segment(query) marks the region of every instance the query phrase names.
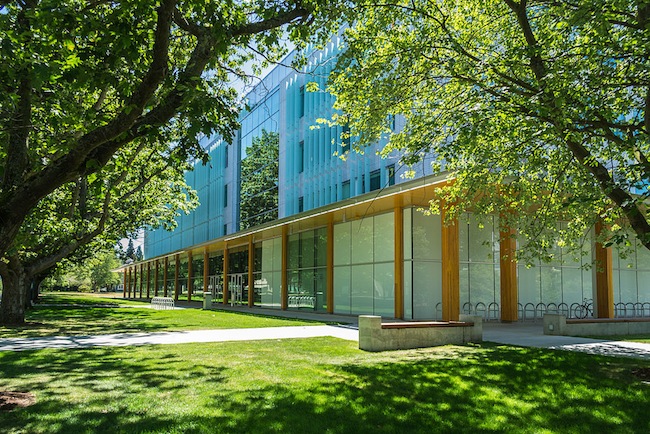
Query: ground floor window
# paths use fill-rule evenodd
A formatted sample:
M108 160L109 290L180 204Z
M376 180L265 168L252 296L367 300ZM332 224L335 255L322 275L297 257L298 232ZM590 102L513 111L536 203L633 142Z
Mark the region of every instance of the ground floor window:
M442 319L442 260L441 237L441 219L439 215L426 215L422 211L412 208L403 209L404 243L404 313L406 319Z
M390 317L394 317L394 214L388 213L334 225L334 312L344 314L372 314Z
M254 305L267 308L281 308L282 261L282 238L274 238L259 243L256 251L255 258L261 258L261 260L254 260Z
M460 297L460 313L481 316L487 319L500 319L500 250L498 218L494 216L487 216L480 218L470 213L466 213L459 220Z
M650 317L650 251L642 245L631 234L630 239L634 240L629 247L616 247L612 249L614 299L615 317Z
M287 308L292 309L323 311L327 311L326 289L327 231L324 227L319 229L306 231L288 236L287 267Z
M550 262L538 261L532 265L518 264L518 284L519 318L523 320L541 318L545 312L562 313L572 318L580 305L592 303L593 293L594 270L592 266L591 236L587 238L585 249L578 253L556 246L549 256ZM593 315L593 303L590 309L589 317Z

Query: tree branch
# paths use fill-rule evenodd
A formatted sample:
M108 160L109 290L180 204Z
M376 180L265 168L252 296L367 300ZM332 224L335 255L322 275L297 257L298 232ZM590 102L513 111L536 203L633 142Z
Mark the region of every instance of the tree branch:
M29 164L28 149L29 134L31 129L32 103L32 69L30 63L24 63L20 69L19 74L21 78L17 90L17 102L9 125L7 155L4 168L4 174L2 184L3 193L6 194L22 181ZM22 42L28 45L31 38L31 24L24 8L17 15L17 26L27 40Z

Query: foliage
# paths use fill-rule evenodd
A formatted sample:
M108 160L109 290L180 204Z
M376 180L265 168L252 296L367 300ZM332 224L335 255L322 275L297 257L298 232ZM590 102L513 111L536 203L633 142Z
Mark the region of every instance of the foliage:
M237 126L237 93L230 84L234 77L247 78L245 65L261 52L266 61L279 58L285 49L283 35L306 41L312 24L328 28L338 4L328 3L325 7L315 0L232 2L183 2L163 0L154 4L139 0L95 2L32 0L16 2L0 2L0 268L4 285L1 321L22 322L22 291L30 279L71 254L87 257L88 252L79 251L104 232L110 234L97 242L101 246L115 242L117 232L122 238L141 224L157 227L161 220L172 223L174 214L195 206L193 195L177 175L187 168L187 161L207 155L198 143L198 136L217 133L229 139ZM134 207L148 211L136 221L132 221ZM162 194L140 194L145 187L161 189ZM174 197L166 206L165 193Z
M390 141L383 152L404 151L402 162L410 166L427 154L435 156L434 173L446 173L452 182L440 188L431 208L437 212L444 206L450 218L468 209L481 214L498 213L502 229L515 228L529 251L551 260L555 246L579 249L597 220L611 227L610 241L621 242L626 238L625 228L630 228L643 245L650 248L650 230L647 207L650 179L650 143L648 136L650 125L650 32L650 5L644 2L611 0L568 2L494 0L482 2L447 0L434 2L411 0L381 5L369 2L359 7L359 17L345 33L347 49L331 79L331 91L337 95L337 108L344 112L361 145L369 144L388 134ZM389 115L402 115L406 122L404 129L394 132L389 129ZM562 228L556 227L558 219L570 222Z
M247 156L241 161L241 195L240 204L241 230L277 219L278 215L279 152L279 134L262 130L261 136L253 138L251 146L246 150Z
M125 258L126 260L130 259L134 262L136 258L135 253L134 244L132 239L129 239L126 251L125 252Z
M50 290L54 289L61 290L97 291L102 288L106 288L120 283L120 275L112 271L121 265L113 249L108 250L96 253L92 256L81 263L73 263L65 260L58 264L57 270L54 275L44 280L41 286L42 290Z
M612 358L547 349L530 349L486 344L466 347L451 346L370 354L357 349L356 343L332 338L269 341L166 345L78 350L51 350L0 353L0 372L5 389L36 393L36 405L0 415L0 423L7 432L180 433L278 433L485 433L588 432L647 433L650 423L648 386L631 374L634 369L648 366L647 361Z

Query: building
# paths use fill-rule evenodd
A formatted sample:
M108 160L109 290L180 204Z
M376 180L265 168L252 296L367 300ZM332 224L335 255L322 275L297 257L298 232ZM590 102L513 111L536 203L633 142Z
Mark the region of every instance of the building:
M587 314L602 317L627 316L650 316L650 291L645 283L650 275L650 252L639 246L624 260L615 250L593 243L593 251L576 260L558 249L557 261L528 268L503 258L517 246L514 238L500 237L496 217L480 226L470 213L451 225L443 225L441 216L426 216L417 209L428 205L438 185L449 181L444 177L434 177L426 160L417 168L400 167L398 155L381 158L376 153L384 144L378 143L363 154L351 153L345 161L338 156L352 145L344 130L317 122L332 115L333 97L325 92L306 92L307 82L316 81L322 90L340 46L336 37L323 51L313 52L302 74L278 65L247 95L249 108L241 114L241 128L232 144L217 138L205 138L203 142L212 157L211 165L196 164L194 171L187 173L187 182L197 190L201 205L192 213L178 218L178 227L172 232L157 230L145 233L145 261L128 267L125 274L125 295L144 297L163 295L192 299L210 291L218 302L279 309L292 309L341 314L371 314L408 319L457 319L460 313L480 314L489 319L512 321L539 317L546 311L564 312L569 316ZM241 170L256 139L262 136L262 131L279 134L276 202L264 206L256 215L271 215L269 221L251 226L241 219L242 187L252 175ZM594 257L605 266L588 269ZM401 175L415 168L415 178L407 179ZM400 128L400 119L391 119L393 128Z

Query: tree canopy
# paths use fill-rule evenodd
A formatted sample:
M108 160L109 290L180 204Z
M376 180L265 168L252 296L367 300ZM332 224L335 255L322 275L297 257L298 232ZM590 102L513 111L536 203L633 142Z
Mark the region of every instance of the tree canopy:
M9 312L21 303L27 279L53 266L60 259L72 254L84 256L83 246L112 242L141 226L157 226L160 221L173 223L169 216L193 206L194 198L178 175L193 158L208 158L197 142L200 135L219 134L228 140L236 129L239 99L232 80L249 77L248 64L256 56L266 61L278 59L286 48L285 37L305 44L310 33L327 33L338 17L334 11L339 3L314 0L272 0L199 2L174 0L142 1L21 0L16 2L0 1L0 273L3 279L2 322L22 322L21 311Z
M23 221L40 200L64 184L94 173L108 163L118 164L114 154L127 144L157 141L180 144L189 155L202 154L197 141L197 135L217 133L228 139L237 125L237 92L230 86L234 75L247 76L244 66L257 52L273 60L286 48L282 37L287 34L297 40L305 38L311 25L326 29L330 19L329 11L315 0L233 2L229 1L204 2L168 0L153 3L139 0L83 2L72 0L22 0L17 2L0 2L0 160L0 254L10 249ZM326 8L334 8L335 3L328 3Z
M584 2L507 0L473 1L443 0L434 2L411 0L382 4L362 2L356 22L344 32L347 49L331 79L330 89L337 97L337 104L362 146L388 134L390 141L384 152L404 151L403 164L413 164L427 154L435 155L434 173L448 173L453 182L440 189L440 199L431 204L435 211L443 204L452 216L469 209L479 213L498 213L503 229L515 228L531 249L544 256L557 244L578 243L598 220L611 229L610 240L621 241L629 227L643 245L650 248L650 228L646 203L650 181L650 111L650 4L641 1L599 0ZM399 131L390 131L388 115L403 115L406 126ZM558 228L557 220L565 220L569 223Z
M11 249L4 254L4 261L0 261L0 274L4 283L0 320L10 322L21 322L30 281L44 276L60 261L66 257L70 263L78 264L95 255L96 251L111 248L122 238L133 235L140 227L149 226L174 225L174 219L180 212L187 211L196 205L196 196L185 183L184 172L192 166L182 157L176 156L176 152L169 153L169 147L166 143L149 144L145 151L141 146L123 148L115 155L116 159L127 159L123 164L108 164L97 172L61 186L41 200L25 219L15 239ZM136 251L131 249L132 260L136 260Z

